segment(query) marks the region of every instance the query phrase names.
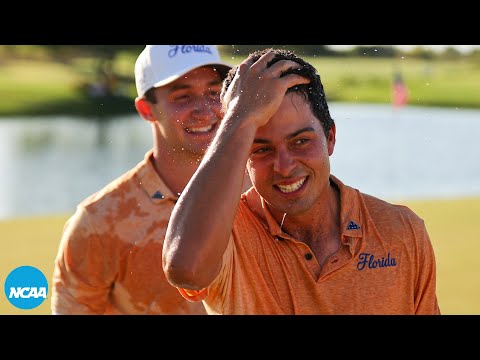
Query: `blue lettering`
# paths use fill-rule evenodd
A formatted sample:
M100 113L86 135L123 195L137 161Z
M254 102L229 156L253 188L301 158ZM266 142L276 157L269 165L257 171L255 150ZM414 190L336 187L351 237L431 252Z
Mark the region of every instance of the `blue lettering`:
M390 254L389 252L386 260L383 256L381 259L375 259L374 255L373 254L365 253L361 253L359 256L360 261L357 264L357 269L359 270L363 270L366 266L370 269L374 269L378 267L383 268L383 267L396 266L397 264L396 259L392 257L391 259Z
M168 57L172 57L176 56L179 52L183 54L187 54L193 52L203 52L207 53L212 54L211 48L205 45L170 45L170 49L168 52Z
M170 45L171 49L169 50L168 55L170 57L174 57L177 53L179 49L179 45Z
M367 261L367 256L370 254L362 253L359 256L360 260L357 264L357 269L359 270L363 270L365 266Z

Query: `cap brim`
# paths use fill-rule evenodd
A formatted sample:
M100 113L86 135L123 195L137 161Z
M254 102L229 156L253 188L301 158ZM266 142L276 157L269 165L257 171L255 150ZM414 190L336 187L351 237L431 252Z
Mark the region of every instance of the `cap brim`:
M213 66L217 68L221 76L222 80L226 77L229 71L232 67L232 66L225 63L203 63L205 64L195 65L197 66L187 68L179 72L181 73L174 75L173 75L154 84L153 87L155 88L163 86L168 84L176 80L184 75L189 72L195 69L206 66Z

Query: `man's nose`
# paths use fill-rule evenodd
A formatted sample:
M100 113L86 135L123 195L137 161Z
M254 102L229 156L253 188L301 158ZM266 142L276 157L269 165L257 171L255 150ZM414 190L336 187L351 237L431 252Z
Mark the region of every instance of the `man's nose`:
M220 108L220 103L215 102L210 99L203 97L199 97L195 100L192 113L194 117L201 118L211 117L212 115L216 115L215 108L216 107Z
M277 149L274 160L274 171L284 177L288 177L291 173L295 166L295 159L286 148Z

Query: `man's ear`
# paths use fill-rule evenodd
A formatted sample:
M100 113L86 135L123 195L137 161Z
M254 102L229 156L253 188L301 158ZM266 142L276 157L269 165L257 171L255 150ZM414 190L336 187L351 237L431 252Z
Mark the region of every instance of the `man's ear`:
M328 153L330 157L333 153L336 141L336 127L334 123L328 133L327 141Z
M151 111L151 105L145 98L141 98L137 97L135 100L135 106L137 110L141 117L147 121L154 122L155 120Z

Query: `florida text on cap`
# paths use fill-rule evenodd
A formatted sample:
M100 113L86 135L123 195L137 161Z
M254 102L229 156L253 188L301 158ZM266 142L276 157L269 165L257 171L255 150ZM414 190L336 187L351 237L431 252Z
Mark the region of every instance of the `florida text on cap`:
M146 45L145 49L140 54L135 64L135 77L138 96L141 97L151 88L165 85L175 80L184 74L198 67L210 65L217 66L222 76L225 76L231 66L221 60L218 49L215 45Z

